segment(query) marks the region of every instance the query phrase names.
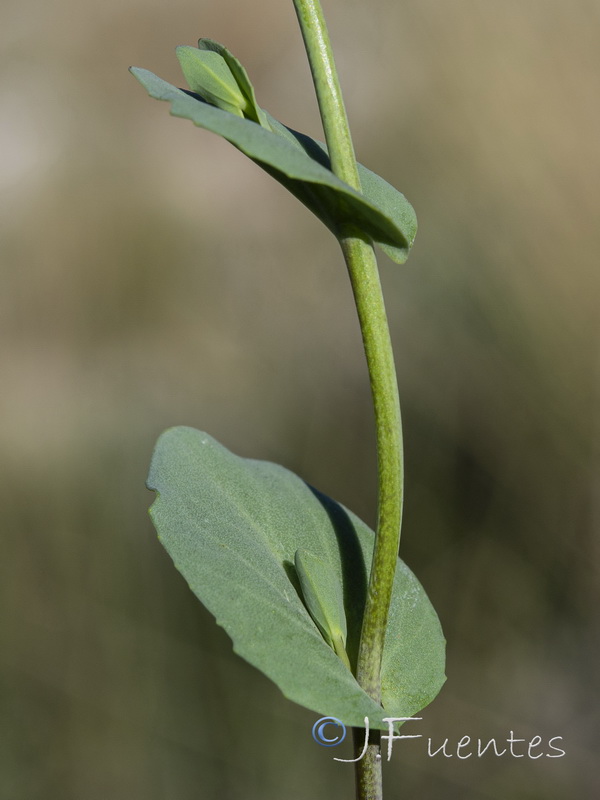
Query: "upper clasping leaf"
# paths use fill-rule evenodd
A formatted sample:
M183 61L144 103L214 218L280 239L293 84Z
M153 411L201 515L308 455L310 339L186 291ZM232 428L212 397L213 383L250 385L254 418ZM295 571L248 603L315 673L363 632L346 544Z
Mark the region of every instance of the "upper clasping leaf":
M338 236L342 227L352 224L379 245L388 256L398 264L406 261L416 235L417 223L413 208L403 195L382 178L359 164L358 168L362 191L358 192L331 172L327 149L325 145L280 123L258 105L253 87L243 66L224 46L209 39L201 39L197 48L185 46L177 48L177 55L191 91L180 90L144 69L132 67L131 71L152 97L171 102L171 114L191 120L195 124L222 136L247 155L289 190Z

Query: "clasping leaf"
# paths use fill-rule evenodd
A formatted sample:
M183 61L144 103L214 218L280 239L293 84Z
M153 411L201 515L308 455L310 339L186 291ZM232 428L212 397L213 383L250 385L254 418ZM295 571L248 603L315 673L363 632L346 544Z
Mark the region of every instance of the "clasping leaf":
M402 561L398 560L383 657L381 706L366 694L356 680L343 653L354 663L359 641L367 579L370 569L374 535L356 516L279 465L237 457L206 434L189 428L172 428L160 436L153 457L147 485L158 493L150 512L162 543L193 591L232 638L235 651L273 680L287 697L320 714L339 718L345 725L362 726L367 715L372 728L387 729L386 717L411 717L434 698L444 681L444 640L439 621L420 584Z
M354 226L379 245L396 264L406 261L416 235L417 225L415 212L404 196L386 181L363 166L358 164L361 191L357 191L336 176L331 170L327 148L321 143L280 123L258 105L253 87L243 66L224 46L209 39L200 39L198 48L180 46L176 53L191 91L181 90L143 69L132 67L131 71L153 98L171 102L171 114L191 120L195 124L222 136L247 155L299 199L337 236L346 225Z

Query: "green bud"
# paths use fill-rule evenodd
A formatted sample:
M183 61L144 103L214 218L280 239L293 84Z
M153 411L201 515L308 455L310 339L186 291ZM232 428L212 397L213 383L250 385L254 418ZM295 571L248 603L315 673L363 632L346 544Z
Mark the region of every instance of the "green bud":
M346 617L343 603L342 588L338 577L334 572L330 565L308 552L298 550L295 554L295 566L301 587L305 604L311 616L325 639L343 661L350 668L345 649L347 633Z
M175 49L184 75L191 90L202 97L205 101L221 109L242 117L249 108L248 100L241 90L225 59L218 53L212 50L202 50L188 46L180 46Z
M221 109L256 122L271 131L266 114L257 104L254 89L243 66L224 46L210 39L200 39L197 48L182 45L176 49L178 59L191 91L199 95L207 102Z

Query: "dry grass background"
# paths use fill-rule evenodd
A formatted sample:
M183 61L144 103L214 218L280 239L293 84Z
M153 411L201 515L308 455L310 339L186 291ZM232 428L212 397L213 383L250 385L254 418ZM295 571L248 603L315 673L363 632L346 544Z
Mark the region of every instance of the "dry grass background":
M349 288L335 244L307 211L229 145L167 114L167 108L149 99L125 70L132 62L179 83L173 48L203 35L222 40L246 63L262 104L286 123L319 136L319 124L291 2L282 0L73 3L4 0L1 55L0 493L2 510L0 796L9 800L336 798L353 796L351 770L313 743L309 732L316 715L290 705L262 676L232 655L227 637L193 598L156 541L145 511L151 498L143 484L154 439L164 427L181 423L207 430L236 452L283 463L373 522L375 486L370 399ZM328 0L326 8L360 159L403 190L417 209L421 230L407 266L381 265L396 351L406 432L407 502L402 554L429 591L448 638L448 682L417 730L441 744L444 738L564 737L565 758L428 758L422 741L402 743L386 771L389 800L403 797L567 800L597 795L598 529L600 522L599 316L600 6L593 0L519 2Z

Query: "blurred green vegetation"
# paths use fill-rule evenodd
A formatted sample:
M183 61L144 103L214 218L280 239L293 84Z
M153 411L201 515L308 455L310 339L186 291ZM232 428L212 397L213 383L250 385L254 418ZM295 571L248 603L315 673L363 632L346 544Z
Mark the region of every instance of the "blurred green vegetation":
M174 47L207 35L222 41L246 64L263 106L288 124L320 137L310 82L291 3L193 2L76 4L7 1L3 14L1 108L0 491L2 509L0 797L15 800L251 798L341 798L353 795L352 771L311 740L314 715L287 702L262 676L232 654L229 641L188 590L159 545L146 514L151 497L143 486L153 442L164 427L185 423L208 431L237 453L282 463L374 523L375 461L369 392L348 282L334 241L311 215L235 150L152 103L125 70L131 62L179 82ZM448 682L416 730L440 745L444 738L563 737L564 759L428 757L423 739L400 744L386 769L387 797L560 799L597 795L598 548L600 423L598 221L600 104L599 5L589 0L491 3L374 0L368 4L325 2L360 159L400 188L415 205L421 226L414 252L405 268L381 261L399 371L406 437L407 493L402 555L428 590L448 638Z

